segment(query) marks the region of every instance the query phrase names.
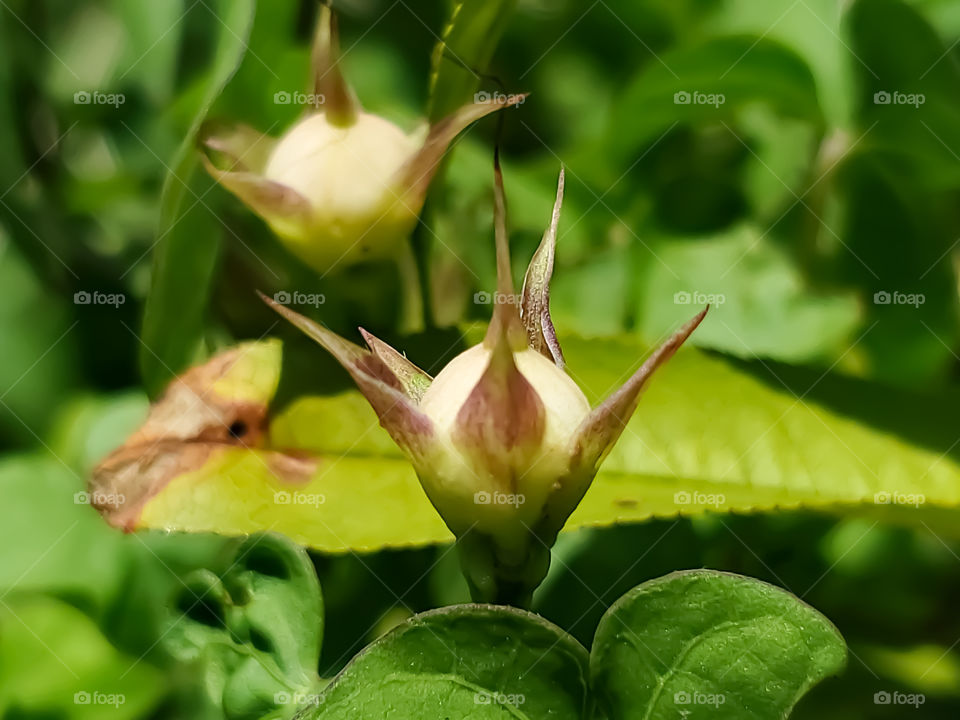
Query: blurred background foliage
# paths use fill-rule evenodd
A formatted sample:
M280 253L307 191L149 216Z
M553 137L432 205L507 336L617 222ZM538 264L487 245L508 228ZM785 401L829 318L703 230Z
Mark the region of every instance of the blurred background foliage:
M559 164L567 168L567 190L552 298L556 326L587 337L631 333L655 341L691 314L674 296L684 292L724 297L692 342L745 360L811 366L933 396L960 380L958 305L960 215L960 6L948 0L681 0L613 1L519 0L480 84L489 91L532 93L527 103L473 128L457 143L424 214L430 229L414 238L428 289L427 327L435 331L488 315L472 295L493 288L490 146L502 146L516 268L530 256L548 218ZM274 93L304 88L315 7L312 0L263 2L255 13L242 1L8 0L0 4L0 438L0 540L0 718L219 717L224 710L198 701L195 679L164 634L188 576L218 563L224 539L149 533L121 536L75 498L92 466L144 417L149 386L220 346L279 331L251 290L323 292L323 321L344 333L359 323L389 339L405 329L398 274L390 263L318 278L292 258L236 200L195 172L189 134L206 103L212 119L242 121L276 135L301 111L274 101ZM536 609L588 644L603 608L632 585L678 568L705 566L746 573L790 588L836 622L852 647L850 670L805 698L796 717L901 717L905 709L873 704L875 691L924 692L923 717L955 718L960 704L959 548L930 531L794 512L762 517L710 516L565 535ZM409 613L465 598L454 556L441 548L339 557L315 556L328 616L320 673L328 677L368 641ZM339 1L346 73L366 107L412 129L427 112L431 53L451 11L447 2ZM166 252L178 283L155 295L144 323L154 255ZM73 295L84 291L123 294L119 307L76 304ZM76 703L75 692L122 693L123 706ZM723 93L722 105L676 104L677 92ZM923 105L876 104L878 92L923 94ZM83 104L75 92L123 93L123 104ZM923 295L917 306L875 301L879 292Z

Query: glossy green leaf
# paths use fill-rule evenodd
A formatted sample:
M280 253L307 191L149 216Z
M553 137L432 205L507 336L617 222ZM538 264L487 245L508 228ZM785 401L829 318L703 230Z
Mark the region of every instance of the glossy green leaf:
M206 302L219 251L220 222L209 206L211 198L206 196L215 183L207 174L198 170L199 160L196 149L195 137L210 108L236 70L245 52L254 14L255 0L224 0L217 7L218 35L213 62L199 108L166 178L162 195L157 240L154 251L150 293L147 301L141 336L140 361L141 371L148 390L152 395L157 394L175 374L185 369L197 352L202 336Z
M960 453L949 430L958 400L954 392L928 398L822 372L736 361L690 349L679 352L652 382L628 428L602 466L599 474L566 529L708 512L757 512L788 508L807 508L842 513L868 513L902 523L927 523L956 534L956 512L960 499ZM236 447L219 450L203 467L173 479L145 508L140 524L149 527L244 534L271 527L314 549L339 552L450 541L451 535L427 500L410 465L383 430L359 393L347 392L339 395L301 398L278 413L271 427L271 442L275 447L300 448L320 454L317 469L307 483L288 483L273 476L265 454ZM563 341L568 370L594 404L620 384L648 353L647 347L632 338L585 341L569 337Z
M816 683L842 670L847 659L844 641L834 626L822 615L786 591L750 578L707 570L678 572L643 584L623 596L608 610L598 627L591 653L591 676L596 702L611 720L659 720L690 718L778 720L787 717L795 704Z
M459 605L423 613L407 621L357 655L318 698L317 706L304 716L313 720L379 720L390 717L405 718L539 719L580 720L589 717L588 682L588 656L586 650L565 632L534 614L507 607L479 605Z
M481 84L481 77L490 62L497 44L514 10L517 0L462 0L454 4L453 14L440 40L435 47L431 65L431 79L430 102L428 114L431 121L439 120L473 99L472 95Z
M267 716L292 716L300 699L316 692L319 681L316 674L322 638L323 602L313 565L305 552L280 535L260 534L229 544L215 569L198 569L185 577L162 640L164 646L177 660L193 664L201 675L209 702L222 707L226 718L253 720Z

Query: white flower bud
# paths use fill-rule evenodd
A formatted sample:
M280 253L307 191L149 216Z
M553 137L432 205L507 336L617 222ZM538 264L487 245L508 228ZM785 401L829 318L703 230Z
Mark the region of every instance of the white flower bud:
M542 431L519 454L497 444L496 438L483 437L473 453L464 450L459 416L491 362L492 350L482 344L467 350L452 360L435 379L421 400L419 409L432 423L436 438L430 453L418 470L426 491L448 523L464 531L472 526L491 533L502 533L506 525L523 532L522 522L531 528L536 524L547 498L569 471L570 449L577 430L591 411L584 393L568 375L540 353L528 348L512 353L513 362L520 375L532 388L543 409ZM485 456L490 462L478 462L477 456ZM519 427L524 421L517 417L514 421Z
M206 147L221 154L218 165L205 153L201 158L212 175L266 221L288 249L318 271L325 272L359 262L396 255L411 232L421 210L429 184L444 152L456 135L474 121L501 108L524 101L522 95L505 96L496 102L477 103L465 106L421 132L408 135L387 119L363 111L337 67L336 33L329 7L323 6L314 49L316 95L325 101L276 140L244 127L203 138Z

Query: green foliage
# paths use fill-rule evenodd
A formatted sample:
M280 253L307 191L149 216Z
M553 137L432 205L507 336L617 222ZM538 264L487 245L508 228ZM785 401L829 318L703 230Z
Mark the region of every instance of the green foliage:
M222 706L225 717L236 720L293 715L292 703L297 705L316 692L319 681L316 674L323 629L323 603L313 566L303 550L279 536L259 535L227 545L216 565L218 572L203 567L185 576L161 641L173 657L199 671L208 701L216 707Z
M88 504L75 502L94 464L141 424L148 401L171 375L223 347L285 333L260 305L252 290L324 293L324 304L303 309L353 340L358 324L394 343L434 375L463 343L454 328L490 318L473 294L494 288L491 212L491 148L501 145L517 272L531 255L549 216L558 167L566 166L567 188L551 302L573 372L596 402L690 309L675 294L724 295L693 339L703 350L683 352L656 378L623 438L558 545L534 607L557 627L512 612L500 623L569 649L565 678L584 677L580 642L588 646L604 613L621 595L698 579L705 607L741 618L768 601L782 624L744 627L756 637L796 637L795 616L826 641L818 657L794 653L788 679L808 682L835 668L839 651L823 619L761 584L693 575L629 589L680 567L713 567L776 581L829 615L851 645L851 664L842 678L817 686L790 712L793 719L903 718L912 707L874 704L875 693L923 693L925 718L955 718L958 710L957 521L960 481L957 429L960 58L960 13L950 0L696 0L577 2L338 2L346 68L366 106L411 130L427 108L434 118L483 89L532 93L522 107L478 124L459 139L429 202L419 261L440 330L403 341L396 269L377 265L319 278L280 248L265 226L197 170L194 144L199 122L240 121L276 136L302 109L274 102L274 93L306 88L315 0L248 2L6 0L0 7L0 488L0 718L279 717L333 711L308 701L323 692L315 673L322 626L321 674L332 677L365 644L375 642L331 687L329 696L369 687L374 698L416 703L415 685L376 685L354 672L409 659L436 689L450 687L408 641L450 659L421 629L444 615L422 616L379 641L385 629L413 615L466 597L447 533L403 458L341 374L315 352L289 348L269 440L321 454L311 482L299 487L268 478L260 450L226 450L158 495L145 517L157 529L128 534L109 528ZM303 554L271 536L262 542L296 569L286 581L234 560L243 540L166 532L170 527L244 534L273 529L314 547L328 621ZM631 629L651 647L687 641L702 616L683 594L670 605L690 623L655 623L646 608ZM180 601L206 591L229 610L216 628L181 612ZM506 647L480 629L463 638L463 657L490 659ZM726 675L745 689L767 678L749 655ZM508 707L478 706L461 683L451 691L466 713L512 713ZM122 293L119 306L77 304L75 292ZM680 91L725 95L722 105L674 103ZM586 697L579 680L552 699L570 710ZM124 94L119 105L75 102L74 93ZM77 703L78 692L125 695L124 704ZM924 95L916 105L874 102L878 92ZM605 672L601 704L612 712L619 677ZM923 295L917 305L876 302L882 292ZM640 661L642 648L620 645L621 665ZM650 716L678 717L677 708L643 706ZM277 504L276 492L302 493L303 503Z
M64 602L51 598L13 597L0 604L0 667L3 671L3 681L0 685L0 710L4 717L73 717L89 720L112 718L126 719L144 717L156 709L163 694L162 675L156 668L141 663L111 646L88 616Z
M611 720L626 718L670 718L682 712L684 717L698 718L787 717L798 700L817 682L842 670L847 659L843 639L826 618L784 591L746 578L707 571L685 571L645 583L625 595L609 609L597 629L591 656L591 673L599 704Z
M307 718L364 720L384 717L391 713L407 717L535 718L550 717L572 720L588 717L588 656L582 646L554 625L531 613L506 607L475 605L460 605L416 615L359 654L318 698L319 708L307 714Z
M197 134L211 107L237 69L246 49L256 5L253 0L219 2L218 17L220 21L214 58L198 108L167 174L161 199L157 241L154 249L149 302L145 305L140 363L145 383L151 395L158 394L170 379L184 370L197 355L203 334L204 307L208 299L219 253L221 221L207 196L217 183L199 168Z
M818 681L844 668L845 643L827 619L786 592L748 578L709 571L687 571L644 583L625 595L610 608L599 625L589 659L584 648L558 628L535 615L509 607L461 605L420 614L407 621L357 655L313 702L316 707L306 712L309 718L379 718L395 713L410 717L532 718L668 718L683 710L693 717L742 717L745 711L760 719L785 718L796 702ZM596 700L600 714L593 715Z
M434 51L431 70L429 119L434 120L442 119L462 105L472 101L472 95L478 87L516 4L516 0L467 0L454 3L451 19Z

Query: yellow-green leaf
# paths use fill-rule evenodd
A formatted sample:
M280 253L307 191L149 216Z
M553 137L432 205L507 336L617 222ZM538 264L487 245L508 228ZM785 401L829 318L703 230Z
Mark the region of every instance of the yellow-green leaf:
M912 395L836 375L779 366L772 369L690 349L681 351L653 381L630 424L566 529L708 512L753 512L792 508L876 514L898 522L925 522L954 527L960 499L960 463L949 433L958 398L945 393L934 398ZM357 392L301 398L282 410L270 425L271 448L301 448L320 454L316 469L308 481L299 483L273 477L269 452L228 446L217 450L201 467L173 479L143 510L140 526L229 533L275 530L315 549L331 552L429 544L453 539L421 491L415 474ZM569 370L594 403L618 385L649 352L636 339L584 340L567 338L564 344Z

